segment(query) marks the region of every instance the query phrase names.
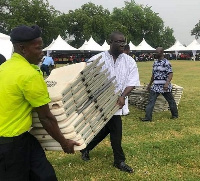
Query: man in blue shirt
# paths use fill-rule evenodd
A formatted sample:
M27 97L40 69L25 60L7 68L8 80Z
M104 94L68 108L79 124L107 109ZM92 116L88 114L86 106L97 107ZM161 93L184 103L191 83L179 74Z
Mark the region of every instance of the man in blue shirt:
M51 65L54 69L55 66L53 58L50 56L45 56L44 60L43 61L41 67L41 69L43 73L43 76L45 72L48 77L50 74L50 70L49 69Z
M165 58L164 57L164 50L162 47L158 47L156 50L156 60L153 65L152 76L149 84L148 85L147 90L150 90L150 94L149 101L148 105L147 105L145 110L146 114L145 113L145 118L141 118L141 121L151 121L152 119L152 114L153 110L156 100L160 93L161 94L162 94L167 101L169 105L172 116L171 118L174 119L178 118L178 112L176 103L172 94L172 86L170 82L172 80L173 74L171 65L169 61ZM153 86L152 84L153 82Z

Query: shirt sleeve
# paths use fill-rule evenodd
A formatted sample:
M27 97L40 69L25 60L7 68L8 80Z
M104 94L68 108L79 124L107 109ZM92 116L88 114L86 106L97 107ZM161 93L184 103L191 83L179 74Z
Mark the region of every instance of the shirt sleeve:
M137 65L134 59L130 57L129 73L126 85L126 87L133 86L139 86L140 84L138 69Z
M51 60L51 65L54 65L54 61L52 57Z
M31 107L39 107L46 104L50 102L52 100L49 97L49 92L48 94L47 86L43 78L40 74L38 74L30 78L24 86L24 87L23 91L25 99L33 106Z
M172 67L169 61L167 61L166 64L166 70L168 74L173 72L172 69Z

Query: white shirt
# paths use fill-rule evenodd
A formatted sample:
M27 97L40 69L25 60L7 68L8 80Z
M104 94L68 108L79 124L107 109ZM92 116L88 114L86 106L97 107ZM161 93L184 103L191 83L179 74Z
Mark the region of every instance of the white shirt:
M116 60L116 62L114 62L113 56L108 53L110 52L106 51L104 52L102 52L92 57L87 61L89 62L95 60L100 56L102 56L102 57L99 62L99 64L103 62L105 62L105 63L102 68L102 71L106 69L110 72L109 79L115 76L117 78L115 79L117 82L115 92L119 92L118 91L122 94L126 87L132 86L136 86L140 85L139 76L137 65L134 59L130 56L124 53L120 54ZM120 109L114 114L117 115L122 115L123 111L122 109L127 106L128 106L128 103L126 102L124 107L121 109Z

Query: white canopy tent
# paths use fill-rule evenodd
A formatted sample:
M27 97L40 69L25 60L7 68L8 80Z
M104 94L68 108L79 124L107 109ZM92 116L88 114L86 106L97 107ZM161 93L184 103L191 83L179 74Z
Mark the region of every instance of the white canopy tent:
M55 42L54 38L50 45L43 49L43 51L46 51L51 48L54 42Z
M86 39L85 42L83 44L78 50L84 50L86 46L87 48L88 45L88 41Z
M144 37L142 41L138 46L137 45L135 50L138 51L155 51L155 48L151 47L145 40Z
M84 41L86 42L77 50L86 51L104 51L102 47L97 43L96 43L92 37L91 37L88 42Z
M131 51L136 50L136 47L130 40L129 45Z
M42 50L45 51L72 51L77 50L77 49L68 44L65 40L62 39L60 35L59 35L55 41L51 41L53 42L47 47Z
M101 47L103 48L101 49L105 51L110 49L110 45L108 45L108 43L106 41L105 39L105 41Z
M11 58L11 56L13 52L13 46L11 41L10 40L10 36L6 35L2 33L0 33L0 54L1 54L7 59Z
M192 51L193 55L193 59L195 62L196 51L200 50L200 45L197 41L196 39L192 41L193 42L189 44L186 48L188 51Z
M51 47L55 41L54 38L50 45L43 49L43 51L47 51L47 56L50 56L50 53L53 51L51 50L47 50L51 48Z
M185 46L184 46L177 40L174 45L164 51L183 51L187 50Z

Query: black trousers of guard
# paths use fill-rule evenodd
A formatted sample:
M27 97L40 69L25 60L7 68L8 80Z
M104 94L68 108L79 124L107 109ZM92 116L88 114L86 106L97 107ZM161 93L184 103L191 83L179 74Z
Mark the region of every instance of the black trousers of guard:
M36 138L29 133L27 132L17 137L13 137L13 141L9 143L0 144L0 181L57 181L57 180L54 169L47 159L45 154L40 144Z
M154 107L156 101L158 96L161 94L162 94L167 101L169 105L170 110L172 115L172 117L178 117L178 111L176 103L173 96L171 92L158 93L151 90L150 93L149 98L149 102L147 106L146 107L145 111L146 113L145 118L149 120L152 120L152 115Z
M42 64L41 66L41 70L43 73L43 77L44 75L45 72L48 77L50 74L49 66L48 65Z
M114 115L104 127L93 139L87 146L85 149L90 150L91 150L97 145L110 133L110 137L111 145L113 150L114 158L114 163L118 164L121 162L125 161L125 156L121 145L122 135L122 123L121 116L117 115Z

